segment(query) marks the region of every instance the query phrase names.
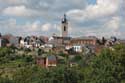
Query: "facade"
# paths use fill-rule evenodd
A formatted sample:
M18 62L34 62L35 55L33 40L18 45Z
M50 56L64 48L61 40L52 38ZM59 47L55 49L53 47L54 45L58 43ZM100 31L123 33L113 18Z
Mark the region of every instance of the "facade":
M81 37L79 38L73 38L70 40L70 44L71 46L78 45L96 45L97 38L93 37Z
M54 47L61 46L62 46L63 42L63 37L55 36L53 36L54 40L52 42Z

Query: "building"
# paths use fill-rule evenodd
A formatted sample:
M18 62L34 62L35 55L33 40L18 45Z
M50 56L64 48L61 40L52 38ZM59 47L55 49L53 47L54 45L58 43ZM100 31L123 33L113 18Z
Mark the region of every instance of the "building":
M79 46L73 46L73 51L76 52L82 52L82 46L78 45Z
M45 43L44 39L40 38L42 37L32 36L28 36L24 38L19 38L20 42L19 40L20 44L20 47L30 48L31 49L38 48L42 47Z
M125 44L125 39L121 39L123 40L118 40L120 44Z
M50 55L50 56L41 57L37 57L36 62L39 66L44 67L53 67L57 66L57 59L54 55Z
M63 41L63 37L55 36L53 36L49 39L48 44L52 44L54 46L52 47L62 46Z
M40 36L39 39L46 43L48 42L48 37L44 36Z
M18 37L11 36L9 39L10 46L11 45L17 47L19 46L19 41Z
M5 36L1 36L0 41L1 39L1 46L4 46L2 47L6 46L10 46L9 42L9 38L8 37L4 35Z
M73 38L70 40L70 44L71 46L78 45L96 45L97 38L95 37L79 37L77 38Z
M83 51L83 47L88 46L89 47L98 45L97 44L97 38L92 36L88 36L90 37L83 37L71 38L67 44L66 46L65 44L65 49L69 51L71 51L73 52L71 53L76 52L78 53Z
M65 45L66 45L71 42L69 42L71 38L71 37L68 36L68 21L66 17L66 14L64 14L64 16L61 22L61 26L62 24L61 28L62 36L58 36L54 34L53 36L49 38L48 43L49 44L51 44L55 47L65 47Z
M68 21L66 17L66 14L64 14L64 18L62 20L62 28L61 26L62 30L62 37L68 37Z
M85 45L96 45L97 41L97 38L93 36L84 37L80 37L72 38L68 36L68 21L65 14L64 13L64 17L61 22L62 24L61 28L62 34L62 36L53 35L53 36L49 38L48 44L51 44L54 48L54 50L59 51L70 50L74 50L76 52L82 52L82 47Z

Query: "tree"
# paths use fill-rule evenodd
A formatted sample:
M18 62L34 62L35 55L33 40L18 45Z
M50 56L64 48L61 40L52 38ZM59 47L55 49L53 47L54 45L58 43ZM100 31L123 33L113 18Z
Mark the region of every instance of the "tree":
M113 51L109 49L105 49L98 55L100 56L95 57L90 65L90 69L87 76L89 76L86 79L86 83L123 83L125 80L124 81L125 77L125 63L124 65L125 59L125 49L123 45L118 46L120 45L114 47L115 51Z
M0 63L5 63L10 61L12 56L10 55L13 54L13 50L11 48L3 47L1 48L0 49Z
M26 67L22 69L21 69L14 74L13 79L15 83L82 83L80 82L84 80L83 72L82 74L81 71L77 68L67 68L67 66L62 66L62 65L59 67L50 68L48 69L42 68L35 66Z
M25 62L30 63L30 62L34 62L34 60L32 56L25 56Z
M7 78L0 77L0 83L15 83L13 81L6 77Z
M37 54L38 56L42 55L44 52L44 50L39 48L38 47Z

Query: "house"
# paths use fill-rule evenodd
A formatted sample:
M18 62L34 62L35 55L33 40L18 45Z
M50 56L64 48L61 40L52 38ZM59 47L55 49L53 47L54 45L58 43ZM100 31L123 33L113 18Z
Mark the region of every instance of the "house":
M82 46L78 45L74 45L73 48L74 51L77 52L82 52Z
M42 67L46 67L46 57L37 57L36 62L36 64Z
M109 39L107 39L104 45L106 46L104 47L110 47L116 45L116 44L120 44L120 42L116 37L112 37Z
M120 44L125 44L125 39L121 39L123 40L118 40Z
M46 66L51 67L53 67L57 65L57 60L55 56L53 55L51 55L47 57L46 62Z
M41 39L36 39L35 42L35 47L40 47L46 43Z
M0 38L0 41L1 47L4 46L10 46L9 41L5 38L1 37L3 38Z
M5 34L7 35L3 35L1 38L2 46L13 46L18 47L19 45L19 37L14 36L10 34Z
M24 39L21 39L20 42L20 47L24 47L25 44Z
M20 47L29 48L31 49L43 47L43 46L45 43L45 41L40 38L36 36L28 36L24 38L19 38L20 42L19 40L20 44Z
M52 55L48 56L40 57L37 57L36 61L36 65L37 64L42 67L53 67L57 66L57 60L56 56Z
M13 46L18 47L19 45L19 41L18 37L11 36L9 39L9 43Z

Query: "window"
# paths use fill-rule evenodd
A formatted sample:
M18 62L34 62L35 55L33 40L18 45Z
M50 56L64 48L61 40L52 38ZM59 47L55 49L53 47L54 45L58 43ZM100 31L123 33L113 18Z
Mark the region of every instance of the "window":
M66 31L66 26L64 26L64 31Z

